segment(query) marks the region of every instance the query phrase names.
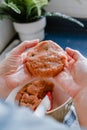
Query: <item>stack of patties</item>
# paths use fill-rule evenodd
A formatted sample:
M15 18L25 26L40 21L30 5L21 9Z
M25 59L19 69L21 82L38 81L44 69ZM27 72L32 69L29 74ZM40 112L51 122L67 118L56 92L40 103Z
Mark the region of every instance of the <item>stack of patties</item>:
M31 108L33 110L35 110L38 106L46 94L48 94L49 91L50 95L49 96L51 96L53 89L54 84L50 81L49 80L39 79L34 81L33 81L29 83L25 86L17 93L16 97L16 101L18 101L18 104L21 106L25 106ZM52 99L50 97L48 98ZM51 102L52 104L52 101Z
M17 93L16 100L17 100L19 105L24 106L26 106L34 110L37 108L41 101L49 91L52 96L53 87L54 85L52 81L48 80L48 79L53 77L60 73L64 68L64 67L66 64L67 58L64 50L57 44L52 41L43 41L39 43L34 47L30 49L29 50L27 54L27 59L26 66L29 72L33 76L38 78L40 79L31 82L25 86Z

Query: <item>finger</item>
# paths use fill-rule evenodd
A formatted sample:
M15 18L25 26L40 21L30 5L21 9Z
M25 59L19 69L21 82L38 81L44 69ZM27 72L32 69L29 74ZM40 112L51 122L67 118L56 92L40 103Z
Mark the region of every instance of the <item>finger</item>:
M66 49L67 54L75 60L77 60L81 58L82 57L83 57L80 53L79 51L72 49L68 47Z
M25 53L22 53L21 58L23 60L21 60L23 64L27 62L27 52L23 52Z
M13 49L13 51L11 53L13 54L20 55L27 50L27 49L32 47L36 45L39 41L38 39L30 41L25 41L20 44L20 45Z
M68 62L73 59L72 58L71 56L67 54L67 53L66 51L67 59Z
M74 66L75 61L73 59L69 61L68 64L67 69L68 67L69 71L71 71L73 66Z

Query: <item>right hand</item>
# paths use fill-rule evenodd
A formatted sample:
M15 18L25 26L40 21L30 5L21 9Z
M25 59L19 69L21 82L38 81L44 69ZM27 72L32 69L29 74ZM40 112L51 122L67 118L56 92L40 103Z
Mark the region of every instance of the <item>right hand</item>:
M59 84L65 91L66 92L71 96L72 96L76 110L77 116L78 114L78 119L81 126L83 126L87 127L87 102L86 104L87 100L87 59L83 56L76 50L70 49L71 48L66 48L66 51L69 58L68 59L68 64L60 74L55 77L56 82L57 80L57 84Z
M74 50L70 48L66 48L67 58L68 56L68 62L63 71L54 78L56 80L56 84L57 82L69 95L73 97L82 89L87 86L87 59L83 56L76 50Z
M68 56L68 62L66 66L63 71L54 78L56 81L56 83L58 83L70 96L75 97L79 91L87 86L87 59L83 56L76 50L74 50L70 48L66 48L67 58Z

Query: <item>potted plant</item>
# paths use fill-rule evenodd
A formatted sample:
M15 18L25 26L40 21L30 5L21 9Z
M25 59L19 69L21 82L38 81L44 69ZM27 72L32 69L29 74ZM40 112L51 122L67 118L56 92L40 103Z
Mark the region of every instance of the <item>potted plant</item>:
M57 12L55 13L45 12L44 7L45 6L47 6L50 0L3 0L1 4L0 5L0 18L8 18L12 20L13 22L13 24L16 30L19 34L19 36L21 41L34 39L36 38L40 38L38 39L43 40L44 38L44 29L46 25L46 16L57 16L62 17L69 20L77 23L78 24L82 26L82 24L80 22L75 19L74 19L71 17L61 14Z

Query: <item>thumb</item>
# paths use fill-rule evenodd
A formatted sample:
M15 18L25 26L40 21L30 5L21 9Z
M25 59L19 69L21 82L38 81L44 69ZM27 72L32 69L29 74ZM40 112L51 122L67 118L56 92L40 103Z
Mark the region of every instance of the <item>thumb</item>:
M16 53L16 55L20 55L27 50L27 49L32 47L36 45L39 41L37 38L36 40L26 41L22 42L20 45L13 49L11 53L15 55Z
M67 54L76 61L81 58L83 58L83 57L79 51L72 49L68 47L66 49Z

